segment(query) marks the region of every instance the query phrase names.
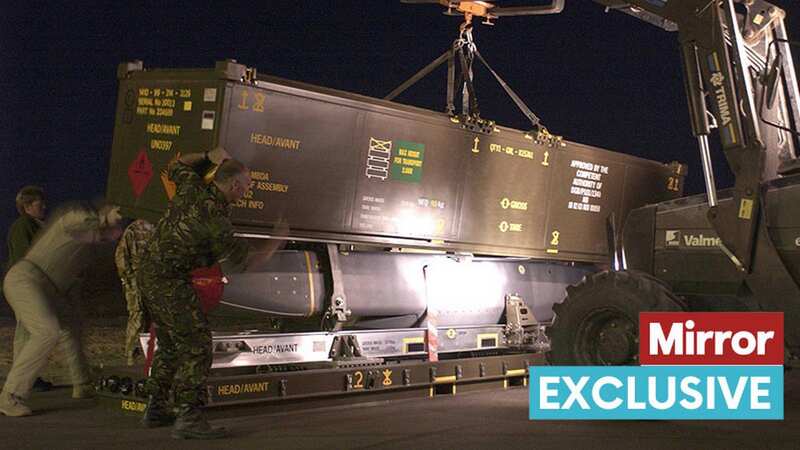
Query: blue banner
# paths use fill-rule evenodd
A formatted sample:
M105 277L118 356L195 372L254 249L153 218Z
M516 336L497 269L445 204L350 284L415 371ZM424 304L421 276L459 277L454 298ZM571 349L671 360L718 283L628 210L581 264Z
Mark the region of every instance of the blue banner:
M529 370L530 420L633 420L650 419L673 420L783 420L783 366L531 366Z

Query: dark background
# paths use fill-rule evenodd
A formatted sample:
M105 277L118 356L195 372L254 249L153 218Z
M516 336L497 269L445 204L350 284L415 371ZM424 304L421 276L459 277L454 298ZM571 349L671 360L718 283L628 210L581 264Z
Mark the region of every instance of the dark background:
M140 58L147 67L213 67L215 61L231 57L264 73L380 98L442 53L456 36L460 18L442 16L440 7L429 5L402 5L396 0L284 1L252 2L152 2L134 6L115 1L89 6L76 2L26 3L23 7L6 2L0 9L0 134L0 232L4 234L15 217L14 194L25 183L44 186L51 208L68 199L86 199L104 192L113 130L117 63ZM481 53L555 133L571 140L662 161L679 160L689 164L688 192L695 193L704 189L696 146L689 127L676 36L617 12L605 13L603 7L587 0L568 0L564 13L552 16L501 18L494 27L476 26L475 38ZM483 116L508 126L527 129L527 121L484 70L477 71L477 90ZM399 101L437 110L444 109L445 75L443 67L400 97ZM792 38L800 39L800 6L792 0L774 2L788 10L787 27ZM732 184L721 155L716 155L719 185Z

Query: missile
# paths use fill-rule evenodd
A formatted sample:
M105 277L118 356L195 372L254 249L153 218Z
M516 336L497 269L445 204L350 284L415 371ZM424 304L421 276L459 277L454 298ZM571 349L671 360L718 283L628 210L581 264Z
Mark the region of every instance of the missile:
M593 268L568 264L513 258L455 256L451 255L377 252L350 252L338 254L338 268L341 274L337 292L343 292L344 303L351 314L349 323L359 328L401 328L422 327L426 325L426 312L436 310L438 326L488 325L502 323L506 295L518 295L524 300L538 321L543 322L552 319L552 304L563 300L565 287L581 280ZM325 252L285 250L275 253L271 258L240 273L229 274L222 303L237 308L279 316L300 318L321 315L328 310L333 289L330 262Z

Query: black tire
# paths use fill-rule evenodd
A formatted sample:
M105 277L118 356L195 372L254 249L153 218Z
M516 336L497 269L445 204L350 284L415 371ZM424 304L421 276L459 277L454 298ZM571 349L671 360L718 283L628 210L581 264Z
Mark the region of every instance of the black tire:
M553 324L546 330L552 346L546 357L552 365L631 365L638 364L639 313L649 311L683 311L683 302L671 292L666 284L645 273L633 271L605 272L588 275L578 285L567 287L567 295L563 303L553 305L555 316Z

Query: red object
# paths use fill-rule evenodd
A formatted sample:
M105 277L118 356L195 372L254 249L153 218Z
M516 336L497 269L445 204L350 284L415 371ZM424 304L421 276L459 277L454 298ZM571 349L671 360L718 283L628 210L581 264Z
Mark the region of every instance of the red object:
M144 369L144 375L149 377L149 372L152 365L156 340L155 332L156 326L154 322L151 322L149 330L149 335L145 360Z
M192 278L192 285L200 301L203 312L207 313L214 308L218 306L221 300L226 280L218 263L210 267L203 267L195 269L191 272Z
M783 313L774 312L672 313L644 312L639 314L640 330L639 358L642 365L782 365L784 361L784 320Z
M143 148L128 168L128 175L134 195L136 198L140 197L151 179L153 174L152 165L147 155L146 151Z

